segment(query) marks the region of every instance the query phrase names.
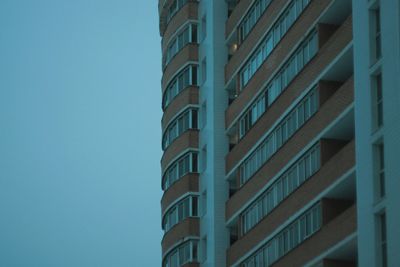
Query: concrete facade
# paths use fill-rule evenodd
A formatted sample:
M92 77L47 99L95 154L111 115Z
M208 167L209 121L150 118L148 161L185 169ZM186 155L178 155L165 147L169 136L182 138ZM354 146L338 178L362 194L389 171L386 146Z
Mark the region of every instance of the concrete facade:
M354 27L355 49L355 61L359 63L355 65L355 96L357 172L362 179L357 180L358 206L359 220L358 224L359 256L359 266L398 266L400 262L400 242L399 238L400 212L398 205L400 201L400 196L397 189L400 185L400 171L397 156L400 146L399 138L400 130L400 115L399 111L400 89L400 64L399 21L400 1L379 1L353 1L354 7ZM378 126L376 122L376 79L377 75L381 75L382 97L382 125ZM384 164L384 192L381 196L378 168L379 163L377 145L383 144ZM387 255L383 255L381 247L381 221L379 217L385 213L386 221ZM381 47L380 56L376 56L376 23L376 15L378 11L381 33Z

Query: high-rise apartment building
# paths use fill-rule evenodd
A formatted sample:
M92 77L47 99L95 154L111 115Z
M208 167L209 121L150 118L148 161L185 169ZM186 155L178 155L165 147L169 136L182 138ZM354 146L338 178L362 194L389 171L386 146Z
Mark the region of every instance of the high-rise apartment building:
M396 155L400 148L400 113L397 108L400 103L400 0L159 0L160 32L162 39L162 106L163 156L161 160L163 196L161 200L163 237L162 242L162 265L167 267L192 266L224 267L299 266L333 267L362 266L393 267L400 266L400 210L397 206L400 201L400 169Z

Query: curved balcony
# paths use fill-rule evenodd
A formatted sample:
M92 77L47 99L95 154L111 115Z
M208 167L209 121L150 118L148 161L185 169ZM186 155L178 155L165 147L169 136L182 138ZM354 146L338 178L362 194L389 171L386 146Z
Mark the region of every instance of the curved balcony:
M167 11L165 7L169 6L170 3L172 3L172 0L166 0L169 4L164 5L164 7L160 15L160 34L163 38L162 43L162 51L165 51L167 45L173 35L186 21L191 20L198 20L198 4L196 0L189 0L171 19L167 25L166 21Z
M174 140L167 148L164 152L161 161L161 168L163 173L165 171L167 167L171 162L175 158L182 152L190 148L198 148L199 146L199 135L198 130L192 129L190 129L186 131L181 135Z
M167 87L170 82L179 71L185 64L185 63L192 62L198 62L198 45L196 44L188 44L180 51L175 55L167 65L164 70L162 79L161 84L162 82L162 93L164 94Z
M199 174L195 173L188 173L177 181L166 190L163 195L161 201L161 206L162 214L164 214L165 213L167 208L177 199L183 195L189 192L198 192L199 190Z
M162 251L163 255L169 250L178 242L186 237L192 237L194 236L199 237L200 233L199 220L199 218L192 217L188 217L174 226L164 235L161 244L162 242Z
M196 86L188 86L179 93L169 104L164 111L163 116L161 122L162 128L163 133L169 124L174 116L179 113L183 110L189 105L198 105L199 103L199 88Z

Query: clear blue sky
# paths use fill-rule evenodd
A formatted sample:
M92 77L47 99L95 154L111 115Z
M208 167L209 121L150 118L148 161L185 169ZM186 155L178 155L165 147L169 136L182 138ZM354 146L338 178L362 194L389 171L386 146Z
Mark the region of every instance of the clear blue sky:
M158 32L157 0L0 0L0 266L58 267L73 266L133 266L144 267L161 266L160 197L160 121L161 117L160 68L160 40Z

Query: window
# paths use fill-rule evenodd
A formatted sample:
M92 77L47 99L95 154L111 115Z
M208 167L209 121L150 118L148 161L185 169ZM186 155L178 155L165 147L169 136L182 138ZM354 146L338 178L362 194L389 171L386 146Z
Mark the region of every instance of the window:
M198 114L197 116L198 110L196 109L187 109L180 115L169 124L164 133L162 141L162 146L163 150L166 150L167 148L174 140L180 136L185 132L190 129L198 129Z
M167 17L167 25L170 22L173 17L188 1L189 0L174 0L171 4L168 10Z
M300 46L287 61L278 73L268 84L265 89L261 92L259 96L245 113L239 118L239 138L243 138L246 133L252 128L255 123L264 113L287 87L289 84L311 59L316 53L318 48L317 45L317 34L315 30ZM311 101L312 106L307 108L306 112L310 112L310 109L314 109L316 104L315 99ZM307 51L307 59L303 59L304 51ZM298 59L299 55L301 57L300 64Z
M320 148L319 144L316 144L291 166L269 187L265 191L254 203L250 204L249 208L246 208L241 215L242 227L242 234L246 233L251 229L294 191L307 179L308 179L318 171L320 167ZM300 166L304 166L306 164L310 165L308 166L309 171L306 176L301 179L300 176Z
M372 94L373 104L372 102L373 108L372 112L373 114L373 130L375 130L383 126L383 102L382 81L382 77L381 73L377 74L379 75L373 76L372 83L372 87L373 91Z
M310 119L312 115L318 110L317 99L317 90L314 88L293 109L271 132L265 139L245 160L239 167L240 184L242 185L249 180L256 171L266 162L267 162L276 151L287 142L287 141L304 123ZM293 125L292 118L297 116L298 122L296 128L292 128ZM289 135L288 128L290 128L290 133ZM306 106L307 112L304 112ZM310 166L307 166L307 172ZM309 103L315 103L312 105Z
M198 172L197 165L198 158L197 157L197 152L189 152L184 155L175 161L168 167L164 173L162 181L162 188L164 191L166 190L173 184L182 177L188 173L196 173Z
M189 217L197 217L198 215L198 200L197 196L191 196L182 200L168 210L164 216L163 221L162 227L164 231L164 232L168 232L172 227L185 219Z
M380 10L379 8L374 11L375 15L375 47L376 51L375 53L376 59L379 59L381 56L381 31L380 14Z
M382 54L381 47L381 20L379 3L378 2L377 6L370 10L369 20L370 20L370 35L371 57L371 64L373 64L378 60L380 59Z
M197 259L198 251L198 240L190 240L180 245L167 254L163 263L163 267L178 267L182 266L187 263L194 262L198 262L198 257Z
M379 143L374 145L373 149L374 155L374 169L375 169L374 173L376 182L375 181L376 189L376 193L377 199L380 199L384 197L386 192L385 187L385 169L384 150L384 146L383 141Z
M188 24L169 44L166 53L165 59L163 63L164 68L177 53L183 49L187 44L192 43L197 43L197 25L195 24Z
M379 232L378 236L379 240L378 245L379 246L380 264L381 267L386 267L388 266L387 259L387 240L386 221L386 215L387 214L383 213L378 216L379 224L378 222L379 227Z
M162 107L165 111L165 109L178 94L185 89L190 86L196 86L198 85L197 78L197 65L190 65L186 67L173 78L169 83L165 91L163 96Z
M246 85L262 64L268 57L274 48L295 21L301 14L305 7L308 5L308 1L295 5L296 0L293 0L281 16L275 23L271 30L261 42L259 46L242 69L239 75L240 79L240 90L242 90ZM254 2L254 4L241 24L239 32L241 40L243 41L255 24L261 14L265 9L261 11L261 7L266 8L271 1L267 0L264 4L259 4L260 0Z
M279 233L273 237L261 248L239 265L242 267L250 267L248 266L256 267L271 266L273 263L281 258L300 244L307 238L317 232L321 227L321 205L319 203L307 211ZM308 235L301 235L307 231Z

